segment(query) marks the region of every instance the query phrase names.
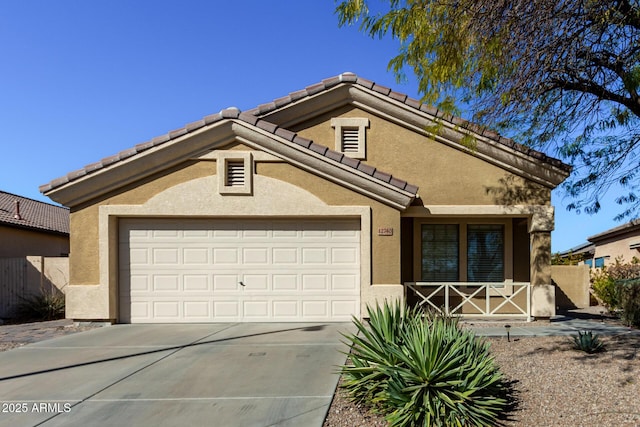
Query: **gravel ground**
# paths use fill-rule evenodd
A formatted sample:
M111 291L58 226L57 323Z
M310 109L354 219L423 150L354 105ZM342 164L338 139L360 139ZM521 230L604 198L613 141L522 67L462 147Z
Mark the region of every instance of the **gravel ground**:
M75 323L70 320L58 320L60 321L40 322L17 324L0 324L0 351L5 351L14 348L23 346L27 344L44 340L56 337L92 329L103 326L99 324L79 324Z
M606 352L590 355L572 349L571 337L535 337L511 339L510 343L504 338L490 338L491 351L507 380L511 382L514 390L515 407L503 422L504 426L532 426L603 427L640 426L640 335L622 335L602 338L607 348ZM343 390L338 389L323 427L363 427L387 425L383 418L349 402Z

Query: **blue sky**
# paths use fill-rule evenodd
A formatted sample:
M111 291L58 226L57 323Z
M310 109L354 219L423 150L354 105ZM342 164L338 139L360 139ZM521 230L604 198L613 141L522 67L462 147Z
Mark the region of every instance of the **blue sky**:
M393 40L373 40L359 33L356 27L338 28L333 0L221 1L187 0L175 1L153 0L23 0L0 2L0 146L0 190L51 203L37 188L60 176L230 106L248 109L343 72L349 71L419 99L414 79L399 84L386 65L398 48ZM553 251L564 250L583 242L588 236L618 225L612 219L619 210L612 202L613 194L605 199L605 208L595 216L567 212L565 206L570 202L555 192L556 230L553 235Z

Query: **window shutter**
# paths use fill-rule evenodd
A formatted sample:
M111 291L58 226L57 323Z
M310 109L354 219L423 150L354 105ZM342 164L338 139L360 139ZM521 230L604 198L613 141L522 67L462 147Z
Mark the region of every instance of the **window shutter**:
M423 224L421 231L421 243L422 275L421 280L428 282L455 282L459 281L459 226L456 224Z
M240 160L228 160L226 164L226 186L240 187L244 186L245 182L245 172L244 161Z
M504 275L504 226L493 224L469 224L467 227L467 280L470 282L503 282L505 278Z
M347 153L358 153L360 144L359 137L359 128L346 128L342 127L342 152Z

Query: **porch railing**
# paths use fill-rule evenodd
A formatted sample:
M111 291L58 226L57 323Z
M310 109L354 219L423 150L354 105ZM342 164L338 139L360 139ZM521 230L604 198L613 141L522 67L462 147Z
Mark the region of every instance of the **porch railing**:
M454 315L464 317L526 317L527 321L531 321L531 287L529 282L509 282L487 283L465 282L406 282L406 289L413 291L418 298L420 306L430 307L438 312L448 315Z

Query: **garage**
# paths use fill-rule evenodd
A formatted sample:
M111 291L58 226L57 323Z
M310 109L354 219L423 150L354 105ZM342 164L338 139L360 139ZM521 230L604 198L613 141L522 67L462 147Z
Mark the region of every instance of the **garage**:
M360 219L184 219L121 218L119 222L119 321L123 323L272 322L321 321L349 321L352 315L360 316Z

